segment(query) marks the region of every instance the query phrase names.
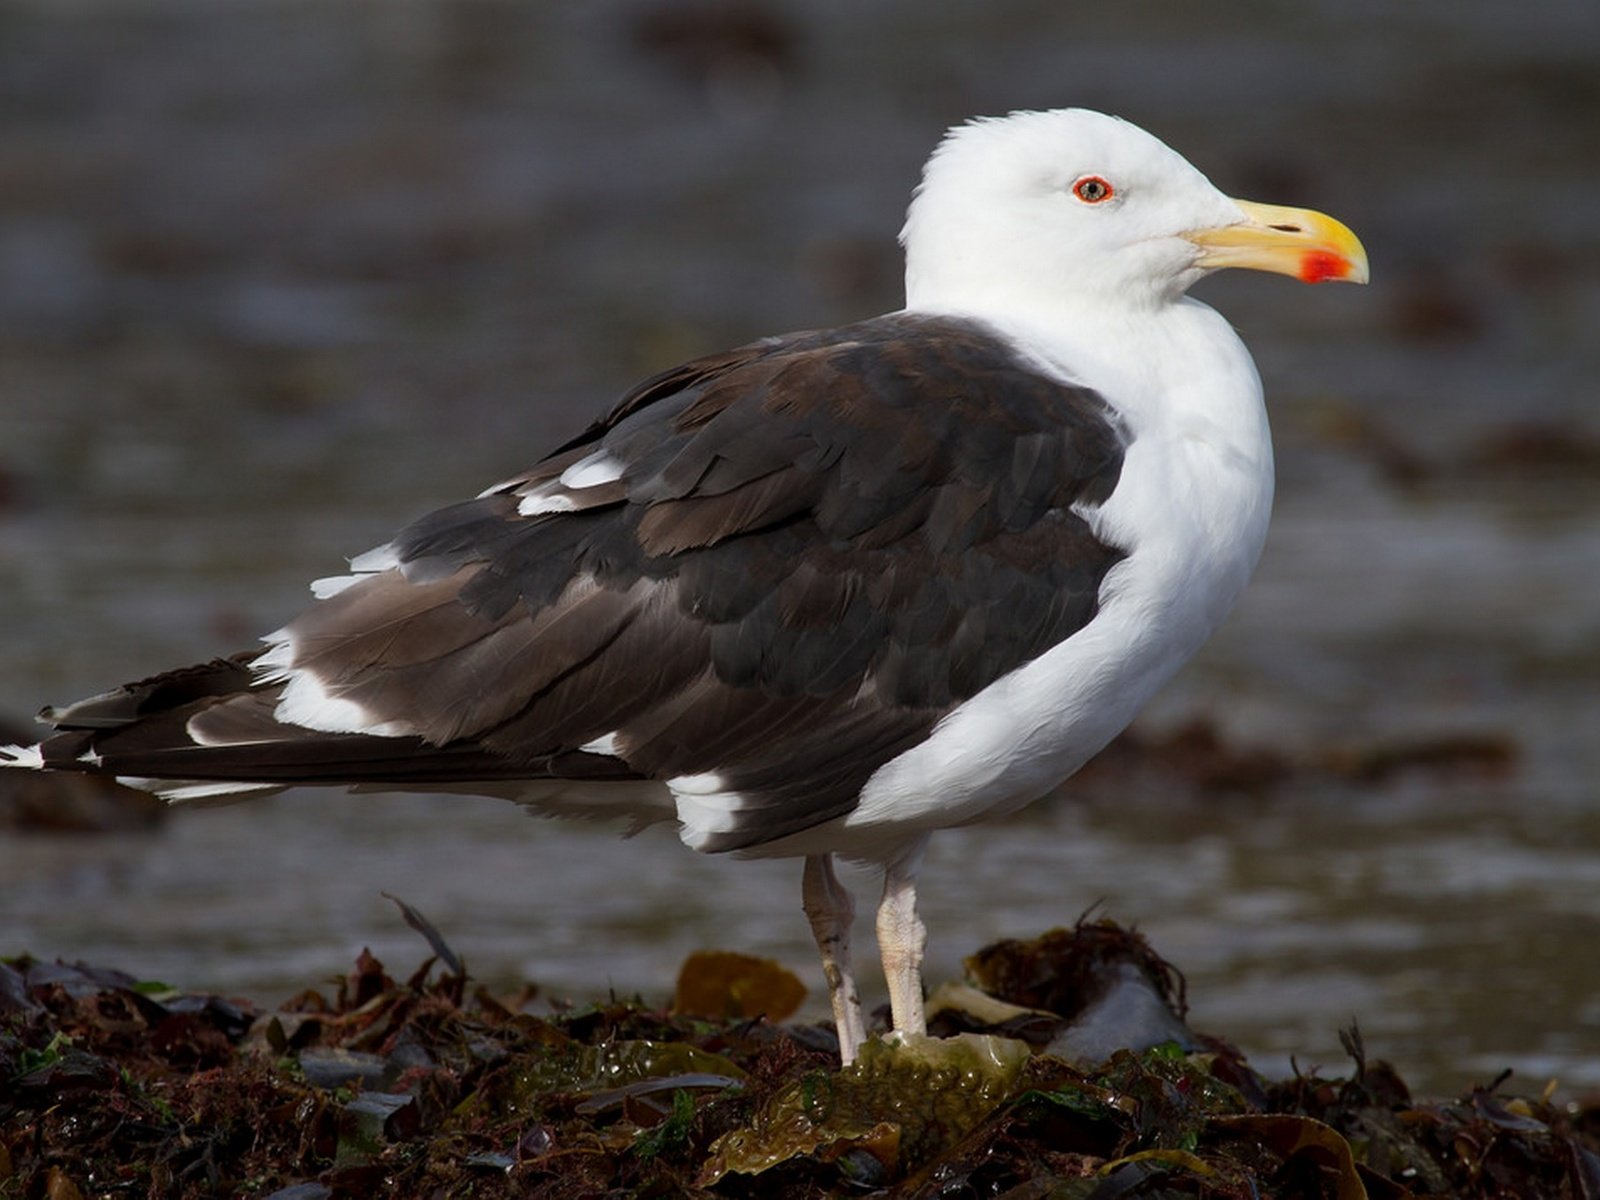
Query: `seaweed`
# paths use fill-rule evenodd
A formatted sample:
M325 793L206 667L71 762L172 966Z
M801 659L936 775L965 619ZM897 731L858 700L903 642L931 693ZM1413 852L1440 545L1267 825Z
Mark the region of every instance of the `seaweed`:
M1391 1065L1371 1059L1357 1029L1345 1031L1350 1074L1264 1080L1232 1046L1184 1026L1182 977L1139 936L1104 919L984 948L968 961L971 989L934 1016L943 1037L873 1039L855 1065L841 1069L826 1028L776 1023L758 1010L763 994L786 1015L801 985L775 964L716 956L690 959L672 1008L616 1000L537 1015L524 1009L532 989L510 998L471 988L465 965L422 914L402 905L403 916L428 940L433 954L401 982L365 951L331 996L309 990L274 1012L243 1000L185 993L108 968L17 958L0 965L0 1196L21 1198L254 1196L285 1200L355 1197L835 1196L1067 1198L1452 1197L1600 1197L1600 1105L1505 1094L1499 1079L1452 1100L1416 1101ZM1060 1051L1085 1046L1083 1026L1127 1043L1099 1062ZM1147 1014L1107 1024L1107 1007Z

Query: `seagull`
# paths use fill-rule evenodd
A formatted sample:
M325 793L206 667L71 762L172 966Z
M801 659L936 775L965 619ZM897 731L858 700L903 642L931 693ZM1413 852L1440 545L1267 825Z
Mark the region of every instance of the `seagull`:
M876 933L897 1036L926 1033L915 881L931 833L1008 814L1058 787L1121 730L1220 624L1241 593L1263 547L1273 490L1272 451L1260 380L1247 349L1220 315L1185 292L1217 268L1254 268L1314 282L1367 280L1366 252L1348 227L1321 213L1230 199L1159 139L1114 116L1064 108L973 120L948 131L927 163L900 236L906 259L906 306L851 325L766 338L669 369L630 390L604 418L518 475L423 517L311 588L315 600L256 649L155 676L40 715L55 730L36 745L0 749L5 766L109 774L179 801L238 798L300 785L500 795L548 815L675 823L682 842L702 852L803 859L802 900L822 961L843 1062L853 1062L867 1037L849 945L855 903L834 869L840 856L883 872Z

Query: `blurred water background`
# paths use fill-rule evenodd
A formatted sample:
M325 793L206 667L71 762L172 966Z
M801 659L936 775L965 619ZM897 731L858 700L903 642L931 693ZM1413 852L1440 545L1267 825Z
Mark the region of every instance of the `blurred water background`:
M1242 4L735 0L191 2L0 3L0 713L13 718L169 666L246 646L305 602L304 587L414 517L524 466L638 378L688 356L780 330L838 323L899 306L898 224L921 162L945 126L970 114L1080 104L1123 114L1164 137L1233 194L1335 212L1362 234L1373 259L1371 288L1309 288L1265 276L1212 279L1200 291L1238 325L1262 367L1278 441L1280 502L1258 579L1224 631L1140 723L1151 742L1195 720L1275 771L1225 770L1210 779L1123 763L1008 822L940 836L923 879L934 982L985 941L1069 922L1089 906L1140 926L1187 974L1196 1027L1233 1037L1266 1069L1341 1060L1336 1031L1358 1020L1369 1048L1424 1089L1449 1090L1514 1067L1523 1083L1600 1087L1600 6L1589 0L1327 0ZM687 951L710 945L776 956L819 983L798 901L799 863L741 863L692 855L661 829L634 840L533 819L494 801L301 793L230 809L182 812L150 835L0 835L0 952L86 958L181 985L274 999L343 969L363 944L403 971L425 952L377 893L392 890L431 915L482 979L588 998L607 987L662 997Z

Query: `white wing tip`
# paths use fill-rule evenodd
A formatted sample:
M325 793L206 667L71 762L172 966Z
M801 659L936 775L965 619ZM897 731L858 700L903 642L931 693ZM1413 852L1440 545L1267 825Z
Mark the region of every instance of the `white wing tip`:
M364 579L367 575L346 575L326 577L314 580L309 585L309 589L315 599L324 600L336 595Z
M302 670L285 670L286 682L274 712L275 719L286 724L325 733L350 733L381 737L403 737L415 732L408 724L400 721L379 721L364 707L357 702L330 694L315 674Z
M125 786L153 793L168 803L180 803L209 800L283 790L283 785L275 783L228 781L202 781L162 779L134 776L117 776L117 782Z
M722 776L714 771L696 774L675 776L665 781L667 786L676 795L702 796L709 797L725 793L726 785Z
M0 767L40 770L47 769L40 744L26 746L18 744L0 746Z
M559 484L570 490L579 490L611 483L621 478L625 472L626 464L603 449L592 453L567 467L559 478Z
M362 553L351 559L349 564L352 571L358 574L373 574L395 569L401 565L398 551L393 543L386 543Z
M286 626L262 638L268 647L250 663L260 685L284 685L273 715L282 723L326 733L352 733L391 737L406 736L414 731L408 724L398 721L380 722L356 702L330 694L315 674L296 665L296 647L294 634Z
M290 631L285 627L266 635L261 639L268 647L251 662L250 666L258 675L258 682L264 686L287 681L293 673L295 649Z
M620 731L613 731L578 747L581 752L614 757L620 757L618 737Z
M533 516L576 511L577 505L568 495L540 490L528 493L520 498L517 511L520 516Z
M314 581L309 586L315 599L324 600L337 595L348 588L368 577L397 569L401 566L398 549L391 542L361 553L348 561L352 572L347 575L325 577Z

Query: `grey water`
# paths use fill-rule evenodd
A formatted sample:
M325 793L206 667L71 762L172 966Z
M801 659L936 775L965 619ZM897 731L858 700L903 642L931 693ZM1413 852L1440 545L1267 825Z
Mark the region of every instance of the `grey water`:
M1373 256L1370 288L1309 288L1276 277L1215 278L1199 290L1240 328L1262 368L1278 443L1280 500L1259 576L1225 629L1141 721L1152 736L1203 716L1233 745L1271 748L1297 763L1469 734L1516 747L1508 772L1423 767L1372 781L1307 769L1264 793L1160 786L1145 775L1060 794L1011 820L936 837L922 889L934 982L985 941L1069 922L1090 907L1140 927L1187 975L1195 1026L1236 1040L1263 1069L1342 1061L1337 1032L1351 1022L1420 1089L1448 1091L1513 1068L1524 1086L1600 1087L1600 159L1600 9L1589 3L1308 4L1087 6L1034 3L471 4L81 3L0 7L0 713L9 717L250 643L305 602L305 587L411 518L522 468L640 377L691 355L771 332L855 319L899 304L896 229L921 161L945 125L974 113L1078 103L1124 114L1163 136L1235 195L1326 209L1356 228ZM776 956L817 985L794 863L708 860L658 828L637 838L539 820L496 801L301 793L228 809L182 811L151 835L0 836L0 952L88 959L187 987L274 999L342 971L364 944L402 971L426 952L378 893L400 894L433 918L482 979L587 1000L599 989L664 997L685 954L706 945Z

